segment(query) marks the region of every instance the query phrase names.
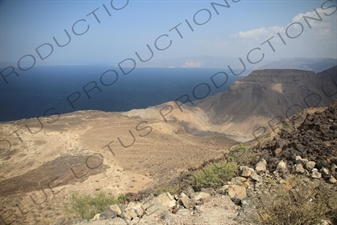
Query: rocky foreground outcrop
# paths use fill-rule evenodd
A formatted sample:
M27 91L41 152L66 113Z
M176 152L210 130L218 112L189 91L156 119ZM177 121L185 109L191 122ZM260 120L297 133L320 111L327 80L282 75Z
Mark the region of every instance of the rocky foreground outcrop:
M337 177L337 100L327 108L322 112L316 111L315 113L306 115L304 121L302 122L296 127L296 121L300 120L302 116L300 115L294 116L289 122L289 124L283 124L283 128L279 131L279 135L275 137L272 141L261 146L259 145L254 147L251 151L261 154L268 162L268 169L273 172L279 165L281 159L284 163L285 167L289 172L296 173L300 173L312 176L323 176L324 179L328 181L335 181L334 177Z
M126 205L120 206L112 205L104 212L96 215L88 224L194 224L260 224L258 223L269 224L271 219L290 220L273 224L291 224L293 220L300 221L300 224L311 224L307 222L318 219L316 224L334 224L337 214L337 189L337 100L323 111L312 114L307 114L304 119L300 116L294 117L288 123L281 126L278 134L270 141L266 143L261 143L248 150L237 148L232 151L231 157L242 163L241 158L252 158L246 165L241 165L237 175L221 187L216 189L206 188L196 191L189 186L185 186L179 193L172 195L168 192L155 196L151 194L139 201L131 201ZM331 212L336 212L329 221L325 219ZM274 209L278 210L275 215L272 214ZM281 205L277 205L281 196ZM320 208L315 208L314 204L318 204ZM306 214L298 210L307 210ZM324 202L322 207L320 202Z

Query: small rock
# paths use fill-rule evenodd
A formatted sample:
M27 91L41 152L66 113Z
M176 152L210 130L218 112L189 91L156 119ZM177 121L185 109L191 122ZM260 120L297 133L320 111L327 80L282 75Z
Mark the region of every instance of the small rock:
M285 180L280 178L278 181L279 184L285 184L287 182Z
M243 177L235 177L231 179L231 184L243 185L244 183L245 181L246 183L247 179Z
M187 216L191 215L191 211L187 209L183 209L185 208L181 209L177 212L177 215Z
M322 167L321 171L323 174L328 175L329 174L329 170L327 168L323 167Z
M187 196L186 194L182 192L180 195L180 198Z
M261 172L266 171L267 161L264 159L262 159L256 164L255 169L257 172Z
M331 167L331 171L336 172L337 172L337 166L334 164L332 164Z
M181 202L183 206L187 209L193 208L193 205L191 199L186 196L185 196L181 198L180 197L179 202Z
M289 144L288 141L289 140L278 138L276 138L277 147L283 149L285 147Z
M257 182L263 182L263 178L254 171L250 177L251 179Z
M142 203L141 206L144 211L145 211L153 205L153 203L154 199L150 199L152 200L148 200Z
M305 165L306 169L310 170L309 171L313 169L314 169L314 168L316 164L314 161L308 161Z
M196 211L200 213L203 213L205 210L205 205L196 205L195 208Z
M305 171L302 164L297 164L296 163L295 168L296 173L298 173L303 174Z
M228 188L227 192L231 199L235 201L235 199L239 199L240 201L247 197L246 190L247 189L243 187L238 185L230 185Z
M131 220L133 221L129 221L131 222L131 225L135 225L140 223L141 218L137 217ZM110 223L113 224L117 224L120 225L118 223Z
M280 156L282 152L282 148L276 148L274 152L274 154L276 157Z
M144 211L145 211L142 204L139 203L139 204L132 206L132 207L136 213L138 217L140 217L144 215Z
M189 186L190 187L188 187L182 192L185 194L190 197L191 197L191 196L194 192L193 188Z
M251 203L249 198L246 198L242 200L241 203L243 207L246 207L250 205Z
M216 193L214 189L212 188L201 188L201 192L203 192L207 193L211 195L215 195Z
M305 158L302 159L302 164L305 165L309 162L309 160Z
M302 160L301 156L297 155L296 155L295 159L296 163L301 163L302 161Z
M137 217L137 215L136 211L132 208L126 208L124 212L122 213L122 217L128 220L131 220Z
M262 183L258 182L255 182L254 187L255 192L256 191L261 189L262 187Z
M166 221L172 218L171 214L170 213L166 213L160 217L161 219L165 221L166 219Z
M109 208L113 211L119 216L122 215L122 211L118 205L110 205Z
M240 166L240 170L241 172L240 176L248 178L254 171L255 170L251 168L246 166Z
M203 192L196 192L191 195L191 199L196 202L202 199L206 199L210 197L211 195L207 193Z
M152 215L161 216L167 214L165 213L169 213L168 209L160 203L156 201L149 207L148 207L145 213L146 216Z
M323 175L319 172L318 171L315 167L312 171L312 176L310 177L315 178L321 178L322 176Z
M218 191L215 191L219 194L223 194L227 193L227 188L228 190L229 185L225 185L220 188L216 190Z
M337 181L332 175L329 179L329 181L331 184L335 184Z
M317 224L320 225L332 225L331 221L327 220L322 220Z
M282 160L278 163L276 170L276 171L281 172L283 173L288 171L286 163Z
M111 219L117 217L117 213L109 207L105 210L105 211L101 213L100 218L101 219Z
M160 194L160 195L156 197L156 201L157 201L169 209L173 208L176 204L176 202L170 193L166 192L167 193Z
M95 215L90 221L93 221L100 220L100 218L101 214L99 213Z

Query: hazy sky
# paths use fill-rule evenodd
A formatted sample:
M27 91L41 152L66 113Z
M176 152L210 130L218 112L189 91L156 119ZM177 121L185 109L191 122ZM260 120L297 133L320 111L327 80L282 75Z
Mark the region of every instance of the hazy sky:
M15 66L19 62L21 66L30 65L35 61L35 66L42 65L77 64L117 64L127 58L133 58L137 63L141 63L137 57L136 52L146 61L151 54L146 45L150 45L154 55L150 60L157 60L181 57L213 56L238 57L245 58L248 52L255 48L260 48L251 53L251 57L260 58L261 54L265 54L266 59L272 59L296 57L324 57L337 58L337 22L336 1L272 0L259 1L255 0L227 1L230 9L216 5L211 6L211 2L226 5L226 1L220 0L207 1L203 0L151 0L143 1L135 0L91 1L75 0L61 1L35 0L25 1L11 0L1 1L0 62ZM303 14L317 18L314 8L321 17L322 22L308 19L311 29L303 19ZM269 43L261 44L273 36L270 40L275 52L270 48ZM60 48L54 41L53 36L62 45L68 44ZM71 37L70 43L65 31L65 28ZM286 44L285 46L277 33L281 35ZM36 52L37 47L41 57Z

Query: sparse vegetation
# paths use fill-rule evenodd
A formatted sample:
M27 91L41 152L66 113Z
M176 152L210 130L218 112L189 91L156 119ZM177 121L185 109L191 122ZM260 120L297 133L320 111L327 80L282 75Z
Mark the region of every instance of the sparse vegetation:
M72 194L72 195L69 202L67 206L67 210L69 213L73 213L79 216L83 219L87 219L87 220L91 219L98 213L105 211L108 206L111 205L116 204L120 204L124 203L126 199L125 195L121 194L116 199L114 196L107 194L103 192L100 192L93 195L93 196L89 194L87 195L81 195L77 193Z
M294 225L311 224L320 224L320 221L326 219L326 220L335 221L337 220L337 192L329 189L324 185L320 185L316 188L311 189L302 184L302 186L298 186L289 190L283 188L279 188L276 193L278 196L268 203L260 203L258 207L258 213L261 224L276 225L285 225L290 224Z
M168 185L156 187L153 192L155 196L156 195L159 195L163 193L168 192L173 195L179 193L179 192L181 188L180 184L176 184L172 185Z
M273 178L268 178L267 182L268 180L268 184L273 184L275 182Z
M290 124L289 124L285 122L282 124L282 128L287 129L291 127Z
M228 157L234 158L236 162L240 165L255 165L261 158L261 153L253 151L246 146L242 144L240 144L231 148L230 151L227 156Z
M245 151L249 148L247 146L242 143L241 143L237 145L236 145L233 150L235 151L236 150L241 150Z
M209 187L214 188L218 188L225 184L225 183L238 174L238 165L236 161L232 158L228 160L222 161L217 163L213 163L206 166L202 169L197 171L192 174L193 177L193 181L192 185L194 189L199 190L202 188L207 188Z

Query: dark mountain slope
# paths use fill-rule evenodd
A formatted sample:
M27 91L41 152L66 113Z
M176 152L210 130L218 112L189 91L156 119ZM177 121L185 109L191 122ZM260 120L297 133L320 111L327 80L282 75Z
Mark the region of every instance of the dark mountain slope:
M223 92L200 101L197 105L207 114L211 123L221 125L221 130L229 133L244 134L251 132L260 127L268 127L268 121L276 117L282 120L309 107L324 107L329 105L336 96L337 90L337 66L328 69L317 74L311 71L293 70L258 70L254 71L248 76L233 83L230 88Z

